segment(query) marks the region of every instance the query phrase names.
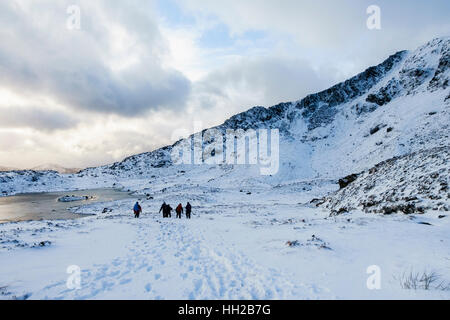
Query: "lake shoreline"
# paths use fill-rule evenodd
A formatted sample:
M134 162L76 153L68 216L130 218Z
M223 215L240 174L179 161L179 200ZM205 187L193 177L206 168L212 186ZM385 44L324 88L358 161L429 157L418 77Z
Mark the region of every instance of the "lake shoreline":
M0 198L0 224L14 222L51 220L71 220L86 217L95 214L74 212L74 210L86 205L119 200L134 199L135 196L131 195L129 191L124 191L113 188L101 188L97 189L90 189L55 192L47 192L25 193ZM79 197L79 200L69 201L60 201L58 200L67 196L72 197L72 196Z

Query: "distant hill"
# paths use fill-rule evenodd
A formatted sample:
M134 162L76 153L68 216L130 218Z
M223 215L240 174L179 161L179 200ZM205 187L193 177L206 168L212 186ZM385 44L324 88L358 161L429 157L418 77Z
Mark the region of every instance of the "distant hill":
M16 168L10 167L0 166L0 172L8 171L19 170Z
M79 168L68 168L55 164L45 164L30 168L20 168L14 167L0 166L0 172L17 171L24 170L45 171L55 171L62 174L66 174L77 173L81 170L83 169Z
M57 164L44 164L32 168L29 170L42 171L50 171L48 170L56 171L63 174L77 173L78 172L82 169L78 168L69 168L63 167Z

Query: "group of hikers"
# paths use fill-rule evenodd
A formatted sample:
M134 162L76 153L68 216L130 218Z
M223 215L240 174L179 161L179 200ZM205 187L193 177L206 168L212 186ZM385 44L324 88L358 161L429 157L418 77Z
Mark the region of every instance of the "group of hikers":
M191 218L191 212L192 208L190 203L188 201L187 203L184 210L182 205L183 204L179 203L175 210L176 214L176 218L182 219L181 218L181 216L184 211L186 215L187 220ZM171 213L173 209L170 205L165 202L164 202L161 207L159 211L159 213L163 212L163 218L169 218L171 217ZM142 208L139 203L140 202L136 202L133 208L135 218L139 218L140 213L142 213Z
M188 201L186 205L185 210L185 212L181 203L179 203L175 210L176 214L176 218L182 219L181 218L181 216L184 211L186 215L187 220L191 218L191 209L192 209L191 205ZM161 207L159 211L161 214L161 210L163 214L163 218L169 218L171 217L171 213L173 209L170 205L165 202L164 202Z

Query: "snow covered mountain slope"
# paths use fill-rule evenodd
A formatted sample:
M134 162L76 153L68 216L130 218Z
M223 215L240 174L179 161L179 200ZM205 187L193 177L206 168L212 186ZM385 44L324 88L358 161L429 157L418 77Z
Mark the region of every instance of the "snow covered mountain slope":
M322 177L337 177L345 173L368 167L394 156L405 154L419 150L448 144L450 118L449 114L450 96L449 90L450 38L434 39L414 52L399 52L391 56L378 66L372 67L354 77L327 90L310 95L299 101L281 104L268 108L256 107L232 117L216 128L223 131L227 129L255 129L266 128L279 129L281 133L280 160L282 168L277 176L281 182L287 179ZM115 172L123 170L141 170L145 172L147 168L170 166L170 146L150 153L146 153L128 158L111 166L101 167L108 172Z
M211 186L234 185L238 178L242 187L260 185L275 186L283 183L316 179L337 179L346 175L367 169L382 161L414 152L448 145L450 118L449 68L450 62L450 36L433 40L412 52L402 51L392 55L379 65L370 68L350 79L321 92L309 95L302 100L279 104L270 108L256 107L232 117L214 129L224 132L228 129L259 129L263 128L280 129L279 171L271 176L262 176L256 165L173 165L170 153L174 147L186 142L191 143L193 135L172 145L149 152L129 157L118 163L84 170L77 174L59 175L58 179L61 183L52 184L51 188L93 187L119 185L126 185L133 190L142 190L144 185L151 188L173 176L181 185L193 183ZM25 176L36 176L28 173L0 173L0 188L4 195L27 191L42 190L42 183L47 183L45 177L38 177L37 181L26 179L26 185L17 182ZM203 141L203 148L208 147L209 141Z
M355 209L360 209L366 212L371 212L387 214L396 213L412 214L417 213L424 213L429 210L444 211L450 211L450 168L449 164L450 152L450 146L419 151L400 157L396 157L380 163L372 168L352 177L353 181L333 194L325 198L324 206L336 213L346 212Z

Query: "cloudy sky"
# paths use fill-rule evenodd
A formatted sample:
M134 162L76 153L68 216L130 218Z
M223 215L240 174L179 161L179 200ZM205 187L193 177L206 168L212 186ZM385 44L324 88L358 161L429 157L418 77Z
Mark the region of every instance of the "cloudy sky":
M128 155L151 150L176 140L175 131L193 132L195 122L200 122L204 128L222 123L228 117L256 105L270 106L279 102L297 100L309 94L326 88L380 62L398 50L415 48L433 38L450 34L450 2L446 0L315 1L299 0L134 0L120 1L98 0L9 0L0 2L0 165L24 168L54 162L67 167L85 167L117 161ZM367 29L367 7L375 4L381 8L381 30Z

